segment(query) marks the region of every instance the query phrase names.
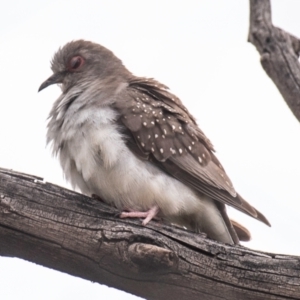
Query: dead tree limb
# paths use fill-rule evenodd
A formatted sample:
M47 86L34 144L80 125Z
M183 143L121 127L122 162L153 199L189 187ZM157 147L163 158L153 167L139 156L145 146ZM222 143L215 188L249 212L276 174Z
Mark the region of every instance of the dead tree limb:
M231 299L262 299L300 299L300 257L272 254L253 251L241 246L230 246L210 240L200 235L152 221L147 227L142 227L139 220L126 220L116 217L117 211L95 199L90 198L52 184L46 183L40 178L3 169L0 170L0 255L20 258L85 279L111 286L148 299Z
M250 24L248 41L257 47L256 48L261 56L261 65L265 71L275 84L288 105L298 120L300 122L300 65L298 59L300 52L300 40L294 36L272 25L270 0L250 0Z

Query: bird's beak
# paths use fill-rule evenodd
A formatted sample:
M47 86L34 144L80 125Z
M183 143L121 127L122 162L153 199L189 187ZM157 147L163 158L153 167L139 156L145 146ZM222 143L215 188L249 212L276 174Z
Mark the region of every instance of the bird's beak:
M38 92L39 92L44 89L50 85L58 83L62 83L63 82L64 74L65 73L54 73L54 74L47 79L47 80L42 83L38 90Z

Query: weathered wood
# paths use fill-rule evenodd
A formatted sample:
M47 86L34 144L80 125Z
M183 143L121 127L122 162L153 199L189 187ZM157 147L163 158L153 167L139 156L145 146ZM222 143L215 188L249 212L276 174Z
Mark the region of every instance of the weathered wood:
M277 27L273 26L271 15L271 7L270 0L250 0L250 24L248 40L256 47L261 56L261 65L265 71L275 84L288 105L298 120L300 122L300 65L298 59L300 52L300 43L299 39Z
M0 255L21 258L79 277L104 284L150 299L240 299L300 299L300 258L253 251L241 246L230 246L210 240L200 235L155 222L143 227L139 220L117 218L117 210L96 200L49 183L44 183L41 178L11 171L0 168Z

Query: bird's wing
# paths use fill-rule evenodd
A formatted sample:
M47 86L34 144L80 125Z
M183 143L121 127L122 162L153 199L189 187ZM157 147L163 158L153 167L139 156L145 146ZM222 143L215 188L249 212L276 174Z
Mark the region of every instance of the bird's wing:
M152 79L140 78L136 78L130 82L129 86L122 92L118 96L115 103L115 107L120 115L120 121L126 128L123 134L128 137L127 142L130 149L138 156L142 159L147 159L175 178L196 190L211 197L219 202L227 204L269 225L267 219L258 211L243 199L235 190L231 182L224 169L214 154L214 150L212 144L204 134L198 127L194 118L187 110L179 99L168 91L167 87Z

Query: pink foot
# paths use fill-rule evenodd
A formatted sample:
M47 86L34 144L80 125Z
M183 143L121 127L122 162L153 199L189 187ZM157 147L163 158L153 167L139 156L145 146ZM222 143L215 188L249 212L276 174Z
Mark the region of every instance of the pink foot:
M144 226L148 224L150 220L151 220L158 214L159 210L160 209L156 206L153 206L151 209L145 212L133 211L127 212L123 212L120 214L120 218L144 218L143 222L142 223Z

